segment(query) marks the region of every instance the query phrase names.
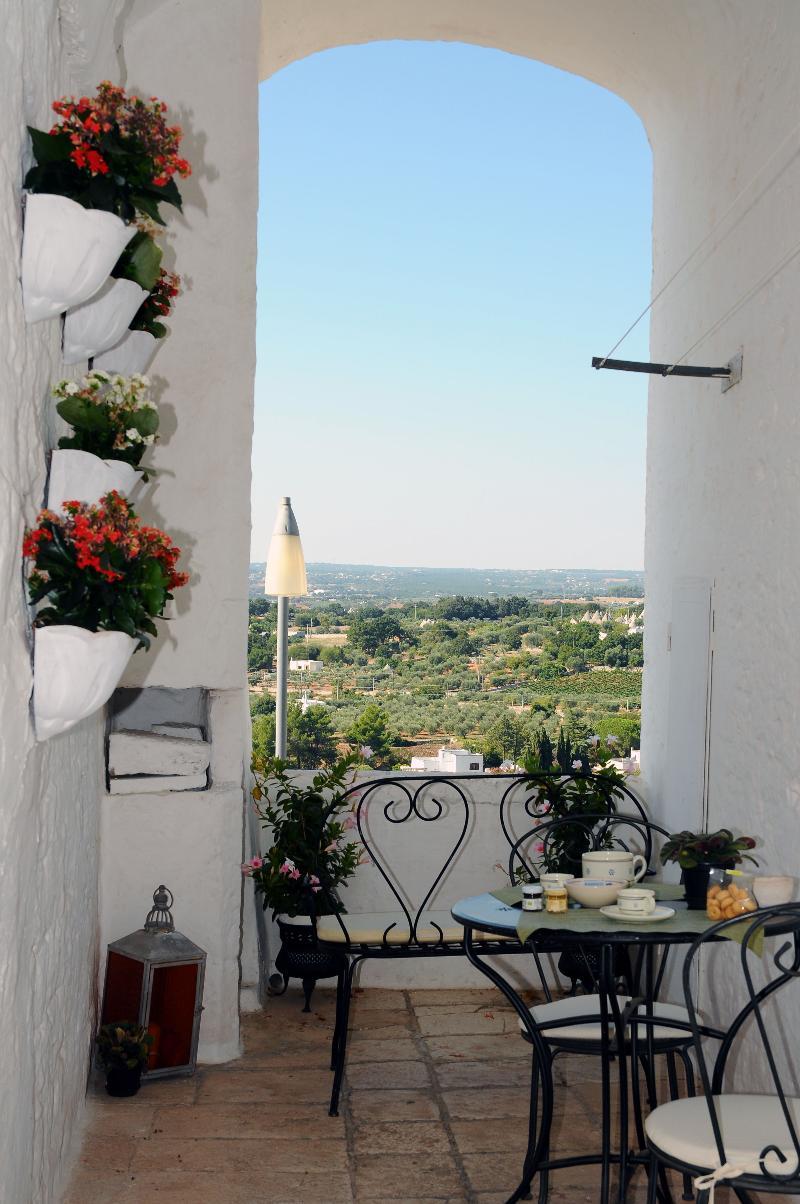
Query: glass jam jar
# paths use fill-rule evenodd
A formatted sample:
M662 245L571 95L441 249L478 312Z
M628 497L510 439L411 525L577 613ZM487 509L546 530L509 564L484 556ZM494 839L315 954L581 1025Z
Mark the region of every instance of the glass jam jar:
M547 913L559 913L567 911L568 903L568 895L564 886L545 890L545 905Z
M709 872L706 906L707 917L715 922L746 915L757 910L757 903L752 890L753 875L738 871L733 871L714 866Z

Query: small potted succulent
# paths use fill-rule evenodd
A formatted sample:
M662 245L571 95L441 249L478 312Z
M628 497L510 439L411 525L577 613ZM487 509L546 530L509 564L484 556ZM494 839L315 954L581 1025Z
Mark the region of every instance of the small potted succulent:
M181 552L164 532L141 523L128 501L113 490L92 506L68 500L58 515L46 509L39 514L36 525L24 534L23 553L33 564L27 583L31 605L43 604L34 617L34 716L37 739L44 740L67 730L105 704L118 683L133 652L150 645L150 637L159 634L153 619L161 617L173 590L186 584L189 576L175 568Z
M130 1021L124 1020L101 1026L96 1039L99 1059L106 1071L106 1089L109 1095L123 1097L135 1095L140 1088L142 1075L145 1071L153 1038L143 1027Z
M163 225L158 206L165 203L181 208L181 197L174 178L188 176L192 168L180 155L181 128L166 124L166 105L155 97L145 100L103 80L93 97L64 97L52 104L58 120L48 131L29 128L35 163L25 177L27 196L22 261L22 278L25 313L28 322L43 320L88 300L100 289L136 232L134 220L140 213Z
M145 376L134 374L128 378L94 369L78 381L63 380L53 388L57 412L72 429L71 434L59 438L58 449L52 453L48 485L47 506L58 513L66 500L92 503L113 489L127 498L141 479L148 480L148 470L139 467L145 451L157 438L159 414L149 397L150 380Z
M704 832L696 833L686 830L670 835L660 850L661 863L675 862L680 865L687 903L690 909L701 910L706 908L709 874L713 868L730 869L745 860L757 865L757 860L748 852L756 846L756 840L749 836L735 837L729 829L721 829L712 833Z
M360 753L354 753L317 772L307 785L279 758L254 758L253 768L256 784L252 792L257 812L273 841L263 857L257 856L242 865L242 872L252 879L265 909L271 908L280 928L282 946L275 963L284 980L284 989L290 977L302 977L306 994L306 1012L315 980L338 974L342 955L317 949L313 917L342 910L336 890L345 884L364 860L362 846L348 836L356 826L352 796L344 797L350 785L350 770L363 761Z

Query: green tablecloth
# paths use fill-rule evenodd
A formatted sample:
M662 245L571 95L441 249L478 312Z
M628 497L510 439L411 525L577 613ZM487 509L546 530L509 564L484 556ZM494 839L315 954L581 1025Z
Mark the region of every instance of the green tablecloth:
M537 931L558 932L569 934L612 932L619 934L621 929L633 932L669 934L700 934L717 922L709 919L704 910L677 909L674 916L664 920L649 923L633 922L626 927L623 922L609 918L595 908L571 907L564 913L534 912L520 911L516 926L519 939L524 942ZM680 885L648 882L645 887L654 891L657 900L665 902L683 900L685 890ZM498 889L490 892L493 897L511 907L521 902L522 888L518 886ZM750 921L743 921L741 925L731 926L723 935L742 943ZM763 951L763 931L757 931L747 946L760 956Z

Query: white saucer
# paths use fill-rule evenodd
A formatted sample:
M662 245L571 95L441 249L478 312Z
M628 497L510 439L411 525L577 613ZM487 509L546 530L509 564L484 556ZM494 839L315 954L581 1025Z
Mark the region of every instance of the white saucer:
M626 922L639 923L656 922L667 919L675 915L675 909L658 905L649 914L624 912L616 905L609 905L600 908L601 913L612 919Z

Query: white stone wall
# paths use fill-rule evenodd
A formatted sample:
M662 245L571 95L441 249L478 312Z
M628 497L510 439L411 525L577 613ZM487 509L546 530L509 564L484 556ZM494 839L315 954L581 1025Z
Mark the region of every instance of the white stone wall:
M79 1126L90 1056L95 1000L93 970L96 956L98 807L102 786L102 717L97 717L41 746L34 742L28 702L31 689L30 641L20 551L23 530L43 504L46 450L51 446L49 384L61 374L59 321L52 320L29 327L24 323L18 277L21 240L21 180L28 165L26 124L49 125L49 102L70 86L55 0L12 0L3 7L3 35L0 41L0 651L0 1046L3 1052L0 1074L0 1199L6 1204L31 1204L58 1199L66 1152Z

